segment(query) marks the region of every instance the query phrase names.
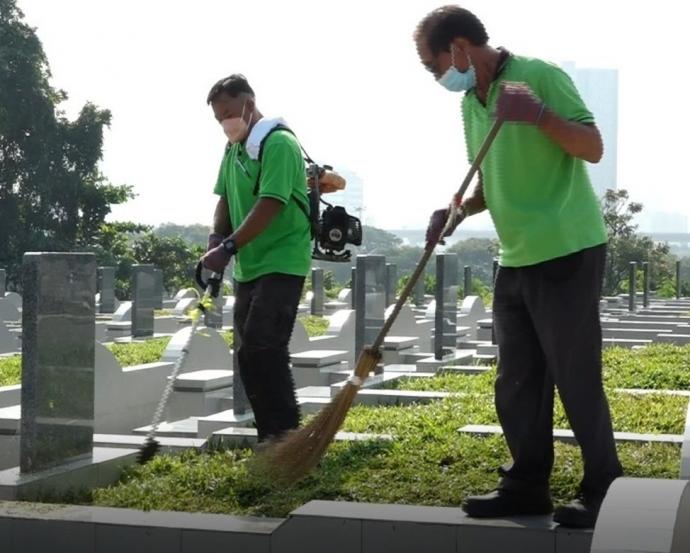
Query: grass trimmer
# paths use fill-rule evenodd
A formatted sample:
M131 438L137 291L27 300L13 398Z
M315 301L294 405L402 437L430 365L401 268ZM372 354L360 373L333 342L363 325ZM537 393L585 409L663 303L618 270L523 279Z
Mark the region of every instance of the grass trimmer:
M400 311L421 275L441 237L451 228L456 218L458 207L453 200L450 205L449 214L441 234L428 244L411 277L401 293L392 311L371 346L363 350L358 359L353 376L349 378L342 390L305 426L290 432L283 438L263 448L257 455L258 465L274 479L287 483L295 482L308 473L320 460L342 424L363 382L375 368L381 357L380 349L386 336L390 330ZM459 197L463 196L495 138L503 122L498 118L493 124L457 193Z
M153 458L160 449L160 444L155 438L156 433L176 379L188 355L191 342L201 321L203 312L210 308L211 299L218 296L222 282L222 274L212 273L206 282L202 277L203 265L199 262L196 269L196 280L201 289L205 291L192 315L192 324L190 333L174 366L173 370L160 399L152 421L151 426L144 443L140 449L138 456L138 463L143 465Z

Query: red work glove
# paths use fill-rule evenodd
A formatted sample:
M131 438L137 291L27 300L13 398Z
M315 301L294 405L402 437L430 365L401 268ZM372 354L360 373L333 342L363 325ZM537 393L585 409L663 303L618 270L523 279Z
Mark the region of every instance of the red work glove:
M228 252L224 245L221 244L207 251L205 255L201 259L202 265L213 272L219 274L223 273L225 268L232 258L232 253Z
M525 83L506 82L501 84L501 89L497 104L496 118L509 122L520 122L535 125L540 123L544 113L545 107L544 103L537 97Z
M220 245L225 237L217 233L211 233L208 237L207 248L207 252L212 249Z

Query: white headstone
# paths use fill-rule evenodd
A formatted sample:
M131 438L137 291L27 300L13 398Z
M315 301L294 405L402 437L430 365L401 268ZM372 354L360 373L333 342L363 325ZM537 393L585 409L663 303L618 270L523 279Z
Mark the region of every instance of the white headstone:
M115 312L112 317L112 322L131 322L131 313L132 301L122 301Z
M0 322L17 322L21 319L21 315L18 308L10 301L4 298L0 300Z

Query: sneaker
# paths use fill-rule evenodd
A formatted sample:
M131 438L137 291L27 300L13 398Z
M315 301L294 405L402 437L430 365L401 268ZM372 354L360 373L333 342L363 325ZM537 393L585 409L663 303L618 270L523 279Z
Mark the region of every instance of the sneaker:
M463 503L462 508L468 516L478 518L494 518L521 515L545 515L553 512L553 506L549 492L517 492L499 488L485 495L467 497Z
M560 506L554 512L553 521L565 527L580 528L594 528L604 496L598 496L588 497L581 493L578 497L566 505Z

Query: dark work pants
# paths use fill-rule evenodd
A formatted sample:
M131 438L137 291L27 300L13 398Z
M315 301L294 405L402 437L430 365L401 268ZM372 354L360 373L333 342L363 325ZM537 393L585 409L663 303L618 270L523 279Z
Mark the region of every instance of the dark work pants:
M240 375L255 417L259 442L271 436L277 437L289 430L299 426L300 414L295 395L294 384L290 367L288 345L293 329L305 277L276 273L272 273L246 283L235 282L234 331Z
M507 489L547 489L554 458L552 437L554 385L557 389L583 457L584 475L580 490L586 494L599 495L605 493L610 483L623 473L615 447L608 403L603 389L601 356L602 336L599 315L599 304L605 259L605 244L531 266L516 268L500 267L496 276L493 312L496 339L499 354L495 394L496 408L513 460L512 464L502 467L501 487Z

